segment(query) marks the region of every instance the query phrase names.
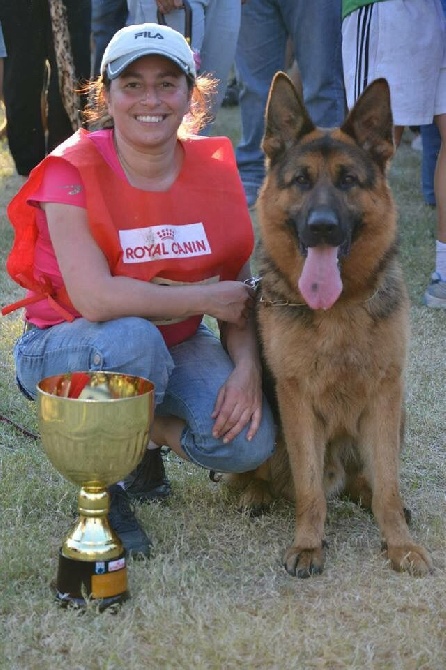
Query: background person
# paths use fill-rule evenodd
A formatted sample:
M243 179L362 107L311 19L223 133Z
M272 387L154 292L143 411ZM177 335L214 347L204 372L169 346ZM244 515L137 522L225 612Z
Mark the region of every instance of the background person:
M342 68L341 37L341 0L249 0L242 6L242 16L236 54L236 67L241 87L239 101L241 114L242 136L236 150L237 163L249 206L254 205L265 175L264 156L261 146L264 130L264 117L267 99L272 79L276 72L285 68L287 58L293 57L300 72L304 101L313 121L319 126L330 127L340 125L345 116L345 101ZM286 49L292 43L292 54Z
M207 80L197 79L193 54L183 36L169 27L147 24L123 28L113 37L104 54L101 77L91 86L92 107L89 119L97 123L101 118L106 129L90 132L80 130L37 166L7 210L17 236L7 266L11 276L28 289L28 297L3 312L26 304L26 327L14 350L18 383L29 397L36 397L36 385L43 377L78 370L108 370L146 377L155 383L156 407L151 436L156 453L165 444L180 456L203 467L224 472L242 472L254 469L272 454L275 431L271 413L262 395L261 371L251 310L254 296L244 281L248 276L254 236L230 141L226 138L203 138L189 134L183 120L189 114L195 131L204 120ZM150 541L132 514L122 488L112 489L110 522L129 551L150 553ZM220 324L221 340L202 323L203 313L216 318Z
M96 77L100 75L101 62L106 47L113 36L117 31L126 25L128 11L127 0L91 0L92 9L91 24L91 29L93 41L93 55L92 64L93 76Z
M4 68L4 60L7 56L2 29L0 24L0 104L3 108L3 90ZM0 139L3 139L6 133L6 121L1 124L0 129Z
M67 138L80 123L79 111L85 101L78 98L76 91L79 84L90 78L90 47L91 5L89 0L2 0L0 4L0 18L8 56L4 62L4 100L6 112L8 145L18 173L26 177L45 155ZM47 74L47 62L50 70L47 95L47 109L42 119L42 96Z
M211 75L217 80L216 93L212 101L211 110L211 119L215 117L224 99L230 72L234 62L241 17L241 0L189 0L192 15L191 38L191 46L195 54L198 69L201 73ZM182 0L127 0L129 12L127 20L127 25L145 22L157 22L157 13L158 9L164 16L166 23L173 28L184 34L185 30L185 14ZM210 125L205 132L210 133Z
M378 77L385 77L389 83L391 96L395 142L399 144L405 126L421 126L435 122L442 138L435 169L434 188L437 213L437 234L435 260L435 269L423 298L425 305L434 308L446 308L446 184L446 21L440 0L382 0L378 2L367 0L343 0L342 44L347 101L350 108L366 86Z

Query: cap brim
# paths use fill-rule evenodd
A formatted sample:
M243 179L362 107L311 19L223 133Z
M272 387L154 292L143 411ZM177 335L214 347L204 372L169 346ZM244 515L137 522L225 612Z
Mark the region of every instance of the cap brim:
M112 80L120 76L125 69L134 61L144 56L153 55L160 55L172 61L183 71L185 75L193 79L194 77L194 73L190 71L189 66L181 60L169 54L164 53L162 50L156 50L152 49L142 49L118 58L108 64L106 69L107 71L108 78Z

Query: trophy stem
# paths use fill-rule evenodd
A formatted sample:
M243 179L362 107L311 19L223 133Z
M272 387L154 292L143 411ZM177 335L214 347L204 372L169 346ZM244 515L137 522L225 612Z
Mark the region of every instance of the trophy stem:
M80 488L78 503L79 518L63 542L59 555L59 565L56 586L56 597L62 602L84 606L87 600L99 600L101 608L124 601L128 596L127 583L127 568L124 548L118 536L110 527L108 522L109 496L107 489L102 485L94 483Z

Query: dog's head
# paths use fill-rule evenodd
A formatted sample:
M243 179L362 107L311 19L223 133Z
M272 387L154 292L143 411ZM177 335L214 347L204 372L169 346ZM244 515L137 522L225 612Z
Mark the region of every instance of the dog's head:
M355 267L355 250L360 251L362 237L368 238L368 257L374 247L378 258L395 242L395 226L392 200L386 178L387 165L394 153L393 126L388 83L383 79L376 80L364 92L340 128L327 130L316 128L289 78L283 73L277 73L273 81L268 98L263 146L267 161L267 174L258 203L259 219L262 238L277 257L273 260L281 266L280 255L288 269L294 262L295 281L304 300L312 309L328 309L336 302L355 272L368 273L375 271L372 258L361 268Z

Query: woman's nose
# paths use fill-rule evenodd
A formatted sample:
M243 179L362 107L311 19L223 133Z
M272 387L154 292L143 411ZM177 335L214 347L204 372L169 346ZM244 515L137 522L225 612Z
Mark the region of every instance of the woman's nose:
M154 104L158 103L159 99L159 93L157 87L150 87L145 90L143 95L141 99L141 102L145 104Z

